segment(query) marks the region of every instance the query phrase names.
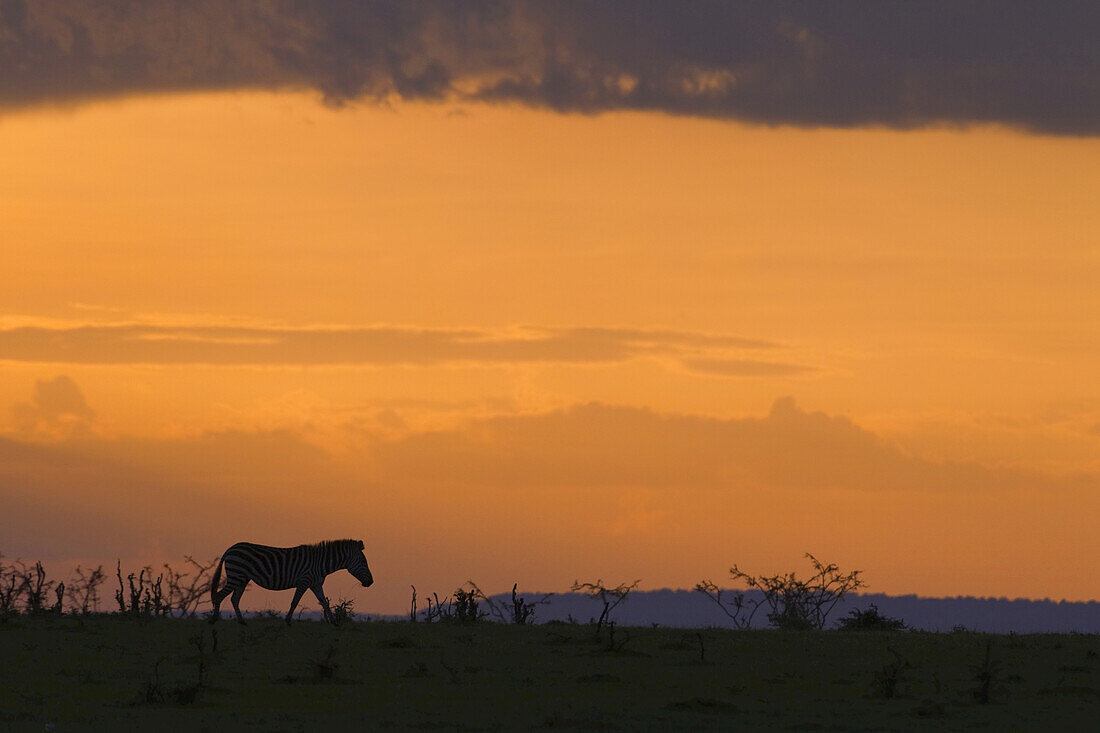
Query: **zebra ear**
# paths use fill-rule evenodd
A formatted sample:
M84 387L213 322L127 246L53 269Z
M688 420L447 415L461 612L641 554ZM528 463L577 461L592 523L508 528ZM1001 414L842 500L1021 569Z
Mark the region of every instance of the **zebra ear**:
M358 543L359 549L364 551L365 547L364 543L361 539Z

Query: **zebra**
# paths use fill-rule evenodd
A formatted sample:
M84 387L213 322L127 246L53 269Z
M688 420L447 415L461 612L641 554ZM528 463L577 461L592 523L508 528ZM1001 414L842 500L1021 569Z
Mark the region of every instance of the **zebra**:
M363 551L365 545L361 540L343 539L285 548L242 542L231 545L222 556L215 571L211 585L211 598L213 609L209 623L215 623L220 617L220 605L226 596L232 593L231 601L239 623L245 623L238 603L249 581L270 590L296 589L286 620L287 625L291 623L293 613L306 590L312 590L323 608L325 620L331 621L333 616L322 586L326 576L341 569L346 569L365 587L372 586L373 578ZM218 590L223 564L226 568L226 585Z

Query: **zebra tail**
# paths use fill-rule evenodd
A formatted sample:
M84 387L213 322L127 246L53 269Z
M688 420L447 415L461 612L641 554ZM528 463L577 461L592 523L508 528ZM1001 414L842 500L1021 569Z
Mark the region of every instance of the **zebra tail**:
M224 554L220 559L213 575L211 586L211 600L212 606L216 606L216 595L220 581L222 569L224 562Z

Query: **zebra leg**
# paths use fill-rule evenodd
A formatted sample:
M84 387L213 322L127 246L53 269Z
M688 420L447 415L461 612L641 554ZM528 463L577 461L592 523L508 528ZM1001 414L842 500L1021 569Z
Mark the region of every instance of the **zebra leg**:
M323 592L322 584L319 584L312 587L312 590L323 609L324 615L324 619L331 622L333 617L328 601Z
M220 605L227 595L231 593L232 589L227 586L216 592L214 599L213 608L210 620L210 623L216 623L220 618Z
M305 586L301 586L296 589L289 611L286 616L286 623L289 627L292 621L293 614L302 596L308 588Z
M244 593L245 588L243 585L236 588L232 591L231 602L235 611L237 619L240 624L245 625L246 623L239 607L239 602Z

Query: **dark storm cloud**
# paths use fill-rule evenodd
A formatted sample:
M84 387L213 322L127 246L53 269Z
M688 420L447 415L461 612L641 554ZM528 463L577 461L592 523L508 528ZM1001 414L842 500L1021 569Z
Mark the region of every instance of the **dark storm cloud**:
M222 326L174 326L135 324L51 328L27 326L0 329L0 361L81 364L325 365L329 364L428 365L455 363L492 364L527 363L616 363L643 356L680 357L704 353L776 348L770 342L734 336L652 329L529 326L500 332L476 329L422 329L409 327L277 328Z
M0 17L0 105L12 106L142 92L231 88L314 88L332 102L394 94L411 99L466 98L522 103L567 112L646 110L766 123L817 126L883 125L903 128L935 123L999 122L1042 132L1093 135L1100 131L1100 4L1089 2L1046 3L1017 0L945 0L925 2L633 2L602 0L483 2L204 2L197 0L124 0L100 2L1 0Z

